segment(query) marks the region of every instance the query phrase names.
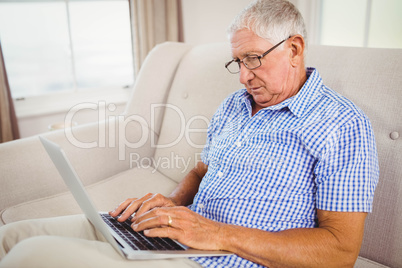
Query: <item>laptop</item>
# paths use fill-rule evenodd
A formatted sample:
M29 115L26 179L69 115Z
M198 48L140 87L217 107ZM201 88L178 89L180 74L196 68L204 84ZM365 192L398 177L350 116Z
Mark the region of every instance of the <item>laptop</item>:
M82 184L82 183L63 150L59 145L44 138L39 135L40 140L66 184L70 190L79 205L88 219L113 247L117 251L124 257L130 260L161 259L184 257L217 256L229 255L233 253L222 251L211 251L192 249L174 240L167 238L153 238L147 237L141 232L132 231L130 219L122 224L105 212L98 212Z

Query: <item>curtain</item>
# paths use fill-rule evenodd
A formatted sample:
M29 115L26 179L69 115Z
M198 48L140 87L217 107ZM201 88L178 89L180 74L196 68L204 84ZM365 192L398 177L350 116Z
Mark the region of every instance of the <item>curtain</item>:
M180 42L183 41L182 32L181 5L181 0L129 0L130 6L130 12L133 43L133 56L135 72L137 74L148 52L156 45L163 42L170 41Z
M7 77L6 70L4 62L4 59L1 47L1 42L0 45L0 143L10 141L19 138L19 131L15 112L13 102Z

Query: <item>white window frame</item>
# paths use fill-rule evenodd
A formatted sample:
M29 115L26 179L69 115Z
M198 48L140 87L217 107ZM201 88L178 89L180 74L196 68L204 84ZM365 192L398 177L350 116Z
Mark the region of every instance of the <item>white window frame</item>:
M74 53L72 41L69 8L66 6L68 22L68 27L70 44L70 48L72 60L72 70L74 78L74 85L72 89L67 92L63 92L47 93L42 95L17 98L14 99L14 103L17 119L25 119L31 117L36 117L59 113L67 112L73 106L77 105L77 99L81 103L87 102L98 103L99 101L103 101L117 105L121 105L126 103L130 96L132 87L123 88L121 87L110 87L78 90L76 82L75 63ZM78 2L81 0L0 0L0 3L23 3L46 2L65 2L67 6L69 2ZM97 2L106 0L85 0ZM135 82L134 65L133 67L133 78ZM108 0L106 1L122 1L120 0Z

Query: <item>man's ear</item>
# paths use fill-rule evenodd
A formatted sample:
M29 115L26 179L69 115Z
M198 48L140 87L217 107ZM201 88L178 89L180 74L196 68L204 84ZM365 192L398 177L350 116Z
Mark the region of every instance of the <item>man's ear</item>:
M290 38L289 40L291 52L290 57L290 62L293 67L294 67L298 66L304 62L304 57L305 43L304 38L300 35L295 35L291 37Z

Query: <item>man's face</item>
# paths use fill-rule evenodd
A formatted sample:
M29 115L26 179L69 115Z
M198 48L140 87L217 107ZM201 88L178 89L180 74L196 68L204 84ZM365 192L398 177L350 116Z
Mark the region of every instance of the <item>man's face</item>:
M284 44L285 48L278 47L261 59L262 65L256 69L252 70L247 69L241 62L240 78L240 82L244 84L249 94L251 94L254 100L254 112L266 107L274 105L279 103L295 94L294 86L296 77L292 71L292 67L290 63L291 51L285 41ZM235 32L231 39L232 55L234 59L242 59L249 55L260 55L275 45L258 36L251 31L246 29Z

